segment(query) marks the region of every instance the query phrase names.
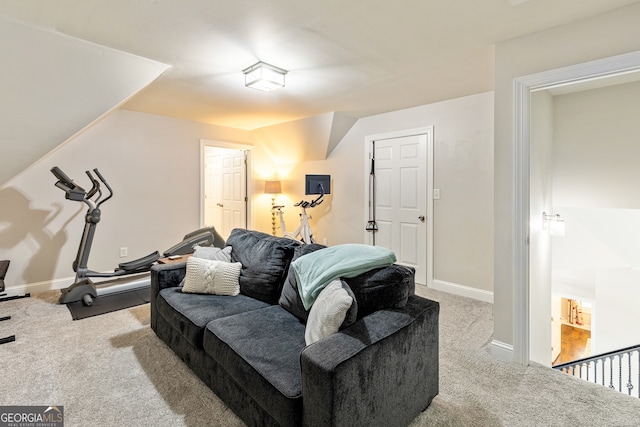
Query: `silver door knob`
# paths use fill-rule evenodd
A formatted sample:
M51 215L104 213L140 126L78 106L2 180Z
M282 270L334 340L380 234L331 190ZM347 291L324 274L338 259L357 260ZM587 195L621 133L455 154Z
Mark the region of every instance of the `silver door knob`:
M424 215L420 215L418 218L421 222L425 222L425 217Z

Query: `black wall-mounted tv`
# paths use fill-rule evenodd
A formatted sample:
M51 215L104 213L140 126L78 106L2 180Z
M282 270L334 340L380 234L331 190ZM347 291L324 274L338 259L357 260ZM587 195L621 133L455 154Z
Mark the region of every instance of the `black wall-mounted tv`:
M305 195L320 194L330 194L331 192L330 183L331 179L330 175L306 175L305 180Z

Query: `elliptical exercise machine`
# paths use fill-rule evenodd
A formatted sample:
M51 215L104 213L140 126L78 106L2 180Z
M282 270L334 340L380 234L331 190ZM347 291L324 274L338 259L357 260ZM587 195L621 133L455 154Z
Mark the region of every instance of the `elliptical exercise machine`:
M105 278L115 278L148 272L153 264L160 259L160 253L156 251L144 257L129 262L121 263L111 272L99 272L90 270L87 265L97 224L100 222L101 216L100 206L113 197L113 190L98 169L92 169L98 179L89 171L85 171L92 184L91 190L87 191L72 180L58 167L54 167L50 170L58 180L54 185L64 191L66 199L86 204L88 208L85 218L85 225L76 258L73 263L73 269L76 274L74 282L71 286L62 290L58 303L65 304L78 301L82 301L84 305L90 306L99 294L96 284L92 281L90 277ZM211 226L187 234L181 242L175 245L162 254L166 257L184 255L193 253L195 245L224 247L225 241ZM137 282L127 288L127 284L119 284L117 291L121 291L149 286L149 277ZM109 191L108 197L102 198L102 185ZM100 294L113 293L112 289ZM111 284L106 282L101 282L97 285Z

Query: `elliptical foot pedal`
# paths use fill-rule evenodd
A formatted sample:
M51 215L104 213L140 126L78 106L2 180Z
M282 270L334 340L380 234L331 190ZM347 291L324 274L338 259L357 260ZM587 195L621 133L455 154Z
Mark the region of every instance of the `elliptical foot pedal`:
M142 258L135 260L119 264L118 269L126 271L134 271L143 269L150 266L157 261L160 257L159 253L160 252L156 251Z

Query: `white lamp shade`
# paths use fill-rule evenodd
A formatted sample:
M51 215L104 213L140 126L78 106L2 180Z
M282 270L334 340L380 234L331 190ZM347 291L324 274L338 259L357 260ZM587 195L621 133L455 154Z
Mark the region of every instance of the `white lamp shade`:
M275 181L265 181L265 188L264 193L269 194L279 194L282 192L281 189L281 182L277 180L273 180Z

